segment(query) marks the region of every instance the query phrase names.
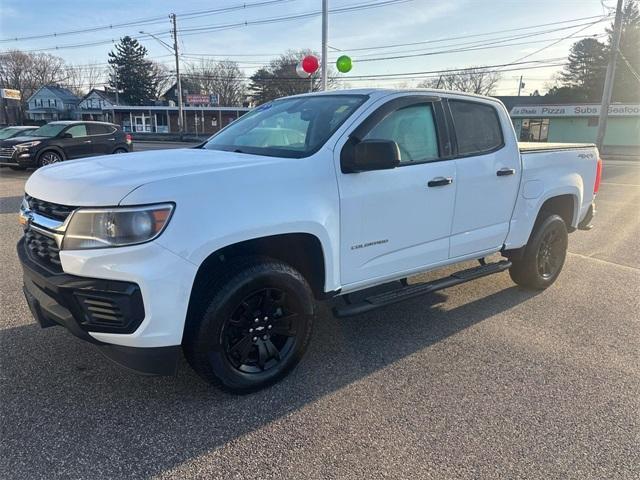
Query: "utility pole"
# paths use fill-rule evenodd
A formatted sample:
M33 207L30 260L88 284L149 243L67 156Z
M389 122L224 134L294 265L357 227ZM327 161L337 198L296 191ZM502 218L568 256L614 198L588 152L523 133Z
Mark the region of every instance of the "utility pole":
M328 0L322 0L322 41L321 64L321 81L320 90L324 92L327 88L328 80L328 73L327 68L328 58Z
M114 73L115 93L115 97L116 105L119 105L119 67L116 65L114 65Z
M615 71L619 48L622 30L622 26L623 0L618 0L616 10L616 14L614 24L614 29L609 62L607 68L601 103L601 108L599 118L596 144L600 152L603 148L603 144L606 131L608 116L608 112L612 96L612 92L615 78Z
M523 86L522 79L523 81L523 76L521 75L519 79L518 93L517 96L519 97L521 94L521 90Z
M173 12L170 16L172 23L173 27L173 31L174 49L176 69L178 101L179 114L178 118L178 122L179 132L181 136L184 131L184 124L183 105L182 90L180 73L179 68L179 57L177 35L176 15Z

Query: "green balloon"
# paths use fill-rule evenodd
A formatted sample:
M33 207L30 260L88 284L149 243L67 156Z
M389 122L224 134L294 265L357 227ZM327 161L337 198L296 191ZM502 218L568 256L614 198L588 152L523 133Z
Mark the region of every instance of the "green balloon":
M352 61L350 57L346 55L342 55L337 59L336 66L338 71L342 73L345 73L349 72L352 68Z

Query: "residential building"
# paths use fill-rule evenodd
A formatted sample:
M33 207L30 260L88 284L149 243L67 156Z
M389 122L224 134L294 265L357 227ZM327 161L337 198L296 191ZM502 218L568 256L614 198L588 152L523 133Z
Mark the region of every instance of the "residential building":
M106 90L93 89L82 98L78 105L78 118L82 120L104 121L113 122L112 109L118 105L123 105L123 103L116 100L115 92L111 92Z
M76 118L76 110L80 99L73 94L70 90L62 87L51 85L40 87L27 101L27 115L30 120L47 122L57 120L67 120Z

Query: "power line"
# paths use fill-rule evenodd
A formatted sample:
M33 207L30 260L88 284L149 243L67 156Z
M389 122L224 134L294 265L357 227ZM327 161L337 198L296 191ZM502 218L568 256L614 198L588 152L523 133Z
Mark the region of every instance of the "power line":
M122 23L105 25L81 29L19 37L15 37L0 39L2 43L6 42L30 40L50 38L88 33L104 30L110 30L135 26L157 24L166 22L168 16L164 15L165 16L149 17ZM294 1L296 0L264 0L253 3L244 3L215 9L203 10L178 14L182 19L200 18L200 17L233 11L265 6L286 2Z
M558 40L535 51L521 57L513 61L517 62L523 60L543 51L561 42L569 39L573 37L577 34L585 30L586 30L592 26L607 20L610 18L608 16L600 20L594 22Z
M470 38L501 33L505 33L543 27L575 22L597 18L601 19L607 16L598 15L596 16L582 17L573 19L535 25L495 31L451 37L415 42L397 44L387 45L381 45L369 47L353 48L342 48L338 51L349 52L379 49L406 46L411 46L428 43L428 44L461 39ZM565 27L569 29L573 27ZM535 34L540 32L534 32Z
M238 22L234 23L204 27L197 27L189 29L181 29L181 37L201 34L216 31L226 30L250 26L270 24L302 19L321 15L321 11L315 11L298 14L271 18L251 21ZM329 10L329 14L337 14L369 9L410 2L414 0L385 0L380 2L373 2L336 8ZM24 50L27 52L34 52L55 51L59 50L81 48L91 46L96 46L114 43L115 39L108 39L91 42L63 45L37 49ZM170 36L170 32L162 31L136 36L129 36L138 40L151 38L151 34L161 37L166 37Z

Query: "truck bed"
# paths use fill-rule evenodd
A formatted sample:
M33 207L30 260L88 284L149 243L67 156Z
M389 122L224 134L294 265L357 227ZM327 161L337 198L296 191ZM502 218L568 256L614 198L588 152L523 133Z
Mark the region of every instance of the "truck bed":
M585 143L558 143L536 142L518 142L518 146L521 153L531 153L544 152L579 149L586 148L594 148L595 144Z

